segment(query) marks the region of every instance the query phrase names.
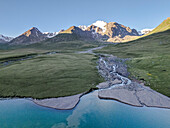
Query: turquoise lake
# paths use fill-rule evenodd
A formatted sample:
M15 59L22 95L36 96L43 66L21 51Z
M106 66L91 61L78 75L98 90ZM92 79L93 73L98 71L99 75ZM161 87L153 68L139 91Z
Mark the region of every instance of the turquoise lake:
M120 103L116 101L112 100L102 100L97 97L97 91L88 94L82 97L78 105L72 110L58 110L42 107L35 104L32 101L24 99L0 100L0 128L78 128L135 128L170 128L170 109L153 108L143 107L135 107Z

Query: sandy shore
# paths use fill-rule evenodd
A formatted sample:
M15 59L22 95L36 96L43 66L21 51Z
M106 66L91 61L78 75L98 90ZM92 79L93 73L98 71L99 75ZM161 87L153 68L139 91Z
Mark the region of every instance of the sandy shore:
M41 106L52 108L58 109L61 110L67 110L72 109L79 103L80 99L80 97L84 94L79 94L75 95L66 97L53 98L38 100L34 99L33 102Z
M111 89L107 89L101 90L98 92L98 97L102 99L113 99L121 102L127 104L134 106L140 107L144 106L151 107L168 108L170 109L170 98L163 95L153 90L148 87L141 85L135 82L133 82L129 85L128 85L117 87Z

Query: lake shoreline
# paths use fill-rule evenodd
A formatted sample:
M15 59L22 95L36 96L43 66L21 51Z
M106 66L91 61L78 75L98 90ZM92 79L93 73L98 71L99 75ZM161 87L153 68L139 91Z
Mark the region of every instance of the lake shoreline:
M90 90L83 93L82 93L75 95L63 97L54 98L38 99L39 100L35 99L32 99L32 103L33 102L36 104L40 106L51 108L59 110L71 110L75 108L78 104L80 101L81 97L97 89L98 88L91 88Z

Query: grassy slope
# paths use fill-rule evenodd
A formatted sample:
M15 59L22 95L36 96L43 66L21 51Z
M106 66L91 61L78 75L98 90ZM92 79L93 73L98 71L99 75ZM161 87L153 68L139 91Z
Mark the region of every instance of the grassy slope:
M157 27L150 33L148 34L151 34L165 31L170 29L170 17L169 17L165 20Z
M30 60L21 61L14 64L0 69L0 97L13 97L17 96L24 97L31 97L38 98L55 97L73 95L87 91L91 88L94 88L101 80L98 74L95 61L96 57L92 55L78 54L64 54L48 55L40 56Z
M170 78L169 80L170 72L170 30L167 31L158 33L157 33L137 40L122 44L118 44L114 46L109 46L100 50L97 50L97 52L102 53L112 54L119 57L124 58L132 58L132 60L128 62L129 67L129 71L131 74L130 78L134 78L143 81L147 85L159 92L166 95L170 97Z
M55 37L51 38L41 42L29 45L19 45L14 46L2 45L0 43L0 61L3 60L10 59L14 58L13 59L20 57L19 56L23 57L22 56L34 54L44 53L52 51L54 51L62 53L72 53L78 51L87 50L85 49L96 47L104 44L102 44L98 42L86 41L79 40L79 39L76 35L72 34L60 34Z
M47 40L46 42L33 44L29 46L27 46L27 48L31 48L36 49L34 48L39 49L48 50L52 51L50 50L61 52L72 52L84 50L90 48L96 47L102 44L98 43L99 42L90 42L77 40L73 41L69 41L55 42L56 41L52 42Z
M162 22L162 23L149 33L143 36L147 36L155 33L166 31L170 29L170 17L167 18L167 19Z
M102 45L97 42L87 42L79 40L78 39L74 41L69 37L64 35L60 35L60 39L55 37L49 40L42 42L26 46L12 46L13 50L11 47L5 47L5 51L1 46L0 55L0 62L8 60L12 60L17 58L21 58L24 56L32 54L38 54L47 52L51 51L55 51L60 52L57 54L40 56L35 58L14 63L5 67L0 67L0 97L28 97L39 98L56 97L73 95L87 91L91 88L94 88L97 84L103 80L98 74L96 66L96 59L98 58L93 55L83 54L76 54L75 51L81 51L90 48L96 47Z

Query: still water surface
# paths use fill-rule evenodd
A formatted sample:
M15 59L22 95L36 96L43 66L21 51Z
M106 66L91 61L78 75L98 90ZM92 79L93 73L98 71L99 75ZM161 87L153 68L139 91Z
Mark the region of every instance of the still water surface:
M75 127L82 128L170 128L170 109L153 108L143 107L134 107L124 104L118 102L113 100L102 100L97 97L97 91L92 92L86 95L81 98L80 102L75 109L71 110L58 110L42 107L35 104L29 100L23 99L0 100L0 128L77 128Z

